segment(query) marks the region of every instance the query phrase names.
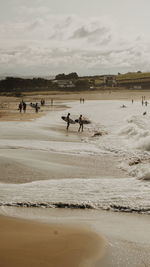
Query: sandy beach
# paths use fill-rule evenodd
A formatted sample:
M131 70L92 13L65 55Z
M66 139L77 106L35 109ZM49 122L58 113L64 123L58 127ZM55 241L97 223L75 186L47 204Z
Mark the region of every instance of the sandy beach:
M85 228L75 226L65 225L54 225L42 224L35 222L30 222L23 220L19 220L11 218L0 217L0 234L1 238L0 251L0 266L15 266L13 267L22 266L55 266L57 267L62 266L66 267L75 266L90 266L99 259L103 256L104 250L105 245L103 239L96 234L89 230Z
M27 107L27 114L20 114L16 108L21 98L0 97L0 193L0 234L1 238L0 253L0 266L55 266L112 267L128 266L137 267L148 266L149 262L148 256L149 252L148 224L149 216L141 213L149 212L149 181L140 181L138 177L149 177L149 153L146 149L145 138L148 134L149 130L147 122L149 114L149 107L147 107L148 116L144 119L141 115L145 107L141 107L140 101L143 93L149 101L150 95L148 91L141 92L128 90L123 92L111 91L94 93L86 92L82 95L78 93L66 94L37 95L31 94L23 97L28 103L38 101L44 96L47 104L37 115L33 109ZM72 125L67 133L66 125L61 119L61 115L66 115L69 110L75 117L81 112L91 119L93 124L86 126L83 133L78 133L78 125ZM79 98L84 96L86 100L84 105L80 105ZM127 105L128 109L119 109L123 103ZM123 214L119 211L135 212L135 214ZM145 149L144 153L136 148L137 145ZM50 98L54 98L54 106L50 105ZM130 102L133 97L135 101L134 107ZM94 137L94 133L102 133L102 135ZM69 209L60 209L64 205ZM140 164L134 163L139 159ZM141 138L140 143L136 142Z

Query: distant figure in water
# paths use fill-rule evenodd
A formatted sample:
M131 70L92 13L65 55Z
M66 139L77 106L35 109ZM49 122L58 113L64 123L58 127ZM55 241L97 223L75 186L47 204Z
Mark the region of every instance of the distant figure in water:
M83 133L83 122L82 115L80 115L79 120L79 127L78 131L79 133L81 129Z
M126 108L126 105L123 104L121 107L122 108Z
M22 108L23 108L22 102L20 102L18 108L18 109L20 112L21 113L22 112Z
M67 118L67 129L66 127L67 131L68 131L70 124L70 114L69 112L66 118Z
M148 112L144 112L143 115L146 115L147 113Z
M148 102L146 100L145 102L145 106L147 106Z
M132 105L134 101L132 98Z

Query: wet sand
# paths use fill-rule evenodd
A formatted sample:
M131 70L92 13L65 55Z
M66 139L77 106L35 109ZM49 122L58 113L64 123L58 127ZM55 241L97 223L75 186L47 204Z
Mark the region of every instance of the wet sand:
M60 91L30 92L25 92L23 97L19 98L20 97L0 96L0 121L25 121L35 119L45 115L46 112L51 110L51 98L54 102L54 107L58 103L62 103L62 101L73 101L78 100L83 97L85 100L135 100L133 101L141 100L144 95L146 100L150 99L150 90L137 90L135 89L129 90L122 88L117 89L113 88L107 88L105 89L101 89L76 92L72 91L71 92L65 91ZM40 113L35 113L34 109L28 106L27 105L27 110L26 114L20 114L18 110L18 106L19 102L23 100L28 103L33 102L33 103L38 102L40 103L40 101L43 97L48 104L49 102L49 107L43 106L39 112Z
M87 227L83 228L84 227L66 225L60 224L44 224L23 220L6 217L0 217L0 235L1 239L0 246L0 266L7 267L25 267L29 266L36 267L40 266L57 267L78 267L76 266L84 267L93 266L96 261L100 260L104 253L105 244L103 239L97 234L93 232Z
M3 260L7 260L7 265L2 265L3 267L16 266L38 266L37 259L44 266L68 267L72 266L77 267L81 266L88 267L141 267L150 265L149 250L150 246L149 223L149 216L134 214L117 213L111 212L91 210L52 209L34 208L21 208L10 207L4 208L0 207L0 214L8 214L17 218L4 217L0 216L0 236L2 237L0 245L0 256ZM51 255L51 251L58 252L57 259ZM15 260L15 265L9 265L10 259L13 264ZM48 266L46 259L50 260ZM25 263L20 265L22 259ZM68 250L64 252L64 246ZM76 262L76 256L80 260ZM55 265L51 265L51 261L53 264L55 259ZM13 242L15 247L12 250ZM22 218L29 220L23 220Z
M105 177L126 178L127 176L126 172L121 170L117 166L117 159L114 157L106 155L101 156L79 155L69 155L61 153L59 154L54 152L52 153L48 152L34 151L24 151L22 148L17 151L12 150L1 150L0 157L0 182L7 183L26 183L34 181L43 180L53 179L76 178L94 178ZM107 163L107 169L105 167Z

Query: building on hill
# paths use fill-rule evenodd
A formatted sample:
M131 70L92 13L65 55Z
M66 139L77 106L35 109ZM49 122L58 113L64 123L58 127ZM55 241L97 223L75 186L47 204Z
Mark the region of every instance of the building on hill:
M54 83L58 85L58 87L63 88L74 88L75 86L74 82L71 80L53 80L53 84Z
M117 86L116 76L114 75L103 75L104 85L113 87Z

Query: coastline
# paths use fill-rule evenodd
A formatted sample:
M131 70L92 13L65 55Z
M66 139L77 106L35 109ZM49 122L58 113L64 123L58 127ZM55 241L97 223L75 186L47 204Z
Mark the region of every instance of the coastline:
M57 103L59 109L61 103L68 101L79 101L79 99L84 97L86 102L86 100L131 100L138 101L142 99L142 95L146 97L146 99L150 99L150 93L148 89L142 90L132 89L121 89L109 88L101 90L78 91L74 91L68 92L68 90L64 91L60 90L61 91L52 91L24 92L23 96L22 98L10 96L4 96L0 95L0 121L29 121L40 117L45 115L48 111L52 110L50 103L52 98L54 102L55 109L57 109ZM19 102L23 99L29 103L32 102L39 102L43 97L49 105L49 107L43 107L42 112L40 111L37 115L33 109L28 106L28 112L25 114L19 114L18 110L17 110Z
M66 267L75 266L79 266L79 262L75 262L76 258L82 263L84 267L91 266L111 267L122 266L142 267L144 263L149 265L148 253L146 231L148 232L147 216L145 215L114 213L110 211L106 213L102 211L72 210L56 209L25 208L5 207L0 207L0 214L13 217L18 217L26 219L30 219L29 213L31 212L31 218L34 222L6 217L0 217L0 228L3 235L3 239L0 250L2 262L4 267L15 266L27 266L32 263L32 266L38 266L42 261L43 267L50 266L62 266ZM28 183L35 181L48 180L79 179L94 178L113 177L123 179L127 177L127 173L118 168L116 157L108 154L88 155L76 152L76 148L85 149L81 134L77 134L77 129L71 129L67 134L64 123L60 120L60 115L63 111L67 112L66 107L70 100L70 96L64 104L63 99L59 95L61 105L49 109L36 120L33 116L31 121L26 120L22 122L14 121L8 113L8 118L1 122L6 128L1 130L0 177L0 182L12 185L13 188L17 185ZM64 237L56 235L55 243L56 252L60 253L62 261L57 261L53 262L49 250L53 252L53 234L57 226L62 232ZM108 243L105 257L100 260L96 257L103 255L103 241L101 244L101 236L106 236ZM61 247L71 242L73 253L67 248L67 253L61 253ZM92 228L96 230L96 237L91 230L86 225L92 224ZM14 256L12 254L13 249L12 240L15 241L15 251ZM78 243L79 239L84 245L78 249ZM29 238L25 236L28 230L31 235ZM89 238L93 240L90 247L88 242ZM42 224L39 225L38 222L40 215ZM35 258L38 250L40 258ZM51 122L58 116L59 120L54 120L54 124ZM19 237L15 240L14 234ZM44 249L41 251L41 242ZM32 234L32 228L36 230ZM78 235L78 241L74 237ZM48 239L47 233L51 234ZM90 259L87 264L86 258ZM129 94L127 99L131 100ZM77 227L80 223L85 225L79 226ZM46 227L45 223L50 223ZM25 242L27 247L23 246ZM19 256L21 247L21 256ZM13 259L14 265L11 264ZM65 151L63 144L65 144ZM55 141L57 146L56 150Z

